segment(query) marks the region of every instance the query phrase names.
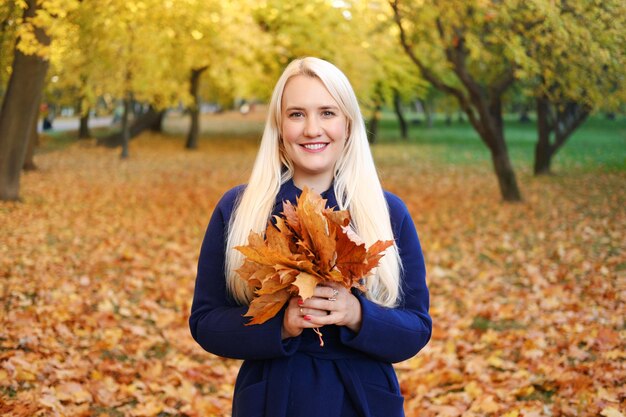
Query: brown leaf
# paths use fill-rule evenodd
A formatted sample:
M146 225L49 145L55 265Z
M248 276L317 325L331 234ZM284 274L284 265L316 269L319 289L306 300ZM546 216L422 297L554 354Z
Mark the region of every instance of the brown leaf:
M298 294L305 299L312 296L317 285L332 282L339 282L347 288L355 287L365 292L365 288L360 281L370 270L376 266L384 250L394 242L376 242L368 251L349 227L350 217L348 211L335 211L325 208L327 202L321 196L305 187L295 206L288 202L283 203L283 218L275 215L275 225L269 222L267 226L264 239L259 233L250 232L248 245L236 247L246 258L243 265L237 271L254 291L256 295L246 315L253 318L249 324L262 323L277 313L291 294Z
M249 308L245 315L247 317L253 317L246 325L262 324L276 315L282 308L291 296L285 289L277 292L269 294L265 294L259 297L255 297L250 304Z
M335 256L336 246L334 228L329 228L326 217L322 215L325 205L325 201L319 195L311 192L306 186L298 200L298 205L296 209L300 222L304 231L303 234L308 235L309 239L303 238L302 240L306 242L311 241L310 249L315 255L315 263L319 269L321 274L329 272L332 267Z

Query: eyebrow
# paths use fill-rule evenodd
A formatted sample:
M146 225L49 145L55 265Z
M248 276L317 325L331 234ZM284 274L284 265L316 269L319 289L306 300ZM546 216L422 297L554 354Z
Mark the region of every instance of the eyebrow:
M339 107L334 105L325 105L317 108L317 109L324 110L339 110ZM302 110L306 110L306 108L305 107L295 106L290 106L285 109L285 111Z

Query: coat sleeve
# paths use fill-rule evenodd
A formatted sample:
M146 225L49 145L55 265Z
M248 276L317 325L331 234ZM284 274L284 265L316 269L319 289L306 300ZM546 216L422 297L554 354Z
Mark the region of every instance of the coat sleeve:
M355 333L343 326L340 331L341 339L344 344L385 362L398 362L409 359L420 351L429 342L432 331L432 322L429 312L429 293L426 282L426 274L424 258L418 236L413 222L403 202L389 193L387 197L394 230L403 268L401 279L402 292L400 305L395 308L383 307L369 300L361 294L356 294L362 306L362 324L359 332Z
M197 343L207 351L220 356L238 359L265 359L290 355L297 350L299 338L281 340L281 334L283 311L261 325L244 326L250 319L243 316L247 310L247 306L238 306L226 292L224 265L225 257L225 233L236 196L236 190L231 190L219 202L210 220L201 248L199 259L193 300L189 322L191 333Z

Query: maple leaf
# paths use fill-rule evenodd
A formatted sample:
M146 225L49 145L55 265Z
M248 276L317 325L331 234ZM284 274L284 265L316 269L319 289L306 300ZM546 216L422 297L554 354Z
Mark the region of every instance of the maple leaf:
M361 281L378 263L385 249L392 245L393 241L377 242L367 250L364 243L349 228L350 216L348 211L337 211L326 207L326 200L316 193L305 187L297 201L296 206L287 201L283 203L283 217L274 216L275 224L269 222L266 228L265 237L258 233L250 232L248 245L235 247L246 257L242 266L236 271L254 292L255 296L245 316L253 318L247 325L260 324L277 314L292 295L299 295L304 299L311 298L317 285L332 282L339 282L347 288L355 287L362 291L366 290Z
M255 297L251 302L248 310L244 316L253 318L245 325L261 324L275 316L282 308L291 296L290 292L284 291L277 291L277 292L265 294L263 296Z
M303 299L307 299L313 296L315 288L319 282L319 277L310 274L305 272L301 272L296 278L292 284L298 288L298 293Z

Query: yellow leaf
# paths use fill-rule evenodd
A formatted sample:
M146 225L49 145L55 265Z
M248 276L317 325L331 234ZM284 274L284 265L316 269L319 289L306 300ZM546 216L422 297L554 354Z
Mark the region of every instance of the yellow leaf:
M620 411L613 407L605 407L599 414L605 417L624 417L624 416Z
M482 395L483 391L475 380L470 382L464 387L464 391L472 398L477 398Z
M300 272L293 283L298 288L298 292L301 297L305 300L313 296L314 291L319 281L319 278L305 272Z
M76 382L66 382L56 387L57 398L62 401L69 401L75 403L92 402L92 396L90 392L85 389L82 385Z

